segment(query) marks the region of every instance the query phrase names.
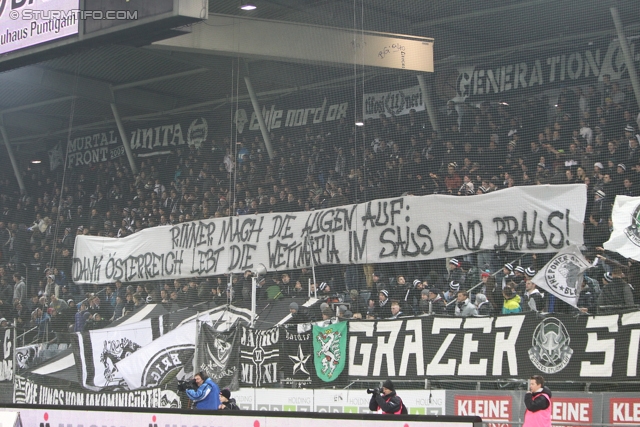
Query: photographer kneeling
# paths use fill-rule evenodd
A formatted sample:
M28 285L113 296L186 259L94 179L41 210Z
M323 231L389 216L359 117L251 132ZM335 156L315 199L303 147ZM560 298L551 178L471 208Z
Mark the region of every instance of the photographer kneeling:
M189 399L194 402L194 408L200 410L217 410L220 405L220 390L217 384L212 381L204 372L200 372L195 375L193 381L196 384L185 383L181 383L178 390L185 391ZM184 385L195 385L195 387L189 387Z
M394 386L391 380L385 380L381 389L367 389L367 393L372 395L369 405L369 410L387 414L407 414L408 410L404 405L401 398L396 394Z

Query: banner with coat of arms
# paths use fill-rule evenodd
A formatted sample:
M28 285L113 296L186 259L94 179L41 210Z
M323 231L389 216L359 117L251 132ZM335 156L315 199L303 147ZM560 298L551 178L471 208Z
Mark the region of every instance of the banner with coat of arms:
M218 332L210 325L203 323L200 328L196 353L196 372L203 371L222 389L227 389L234 391L239 389L239 371L238 367L239 357L239 348L238 329L234 328L227 332Z
M321 381L328 382L332 382L338 379L346 365L347 355L347 322L339 322L325 327L316 325L313 326L313 337L314 359L316 374Z

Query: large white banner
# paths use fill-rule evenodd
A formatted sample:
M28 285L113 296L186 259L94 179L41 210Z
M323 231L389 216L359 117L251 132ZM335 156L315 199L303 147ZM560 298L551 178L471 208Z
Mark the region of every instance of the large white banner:
M77 13L79 6L79 0L56 0L55 2L46 0L26 1L4 1L0 2L0 55L9 52L71 35L78 34L79 17Z
M583 221L586 203L586 187L580 184L564 185L517 187L483 195L464 197L440 195L401 197L308 212L253 215L197 221L148 229L122 239L90 236L77 236L72 275L75 283L109 283L118 280L130 282L215 275L230 272L242 272L262 264L270 271L291 270L313 265L382 263L442 258L461 255L481 250L502 250L527 253L551 253L573 244L583 244Z
M363 115L364 119L374 118L373 119L379 118L380 114L387 116L395 116L408 114L412 108L417 112L425 110L423 99L423 95L419 85L408 88L381 93L369 93L363 95Z
M640 197L617 196L614 203L612 214L613 230L608 241L604 243L604 248L618 253L625 257L640 261Z

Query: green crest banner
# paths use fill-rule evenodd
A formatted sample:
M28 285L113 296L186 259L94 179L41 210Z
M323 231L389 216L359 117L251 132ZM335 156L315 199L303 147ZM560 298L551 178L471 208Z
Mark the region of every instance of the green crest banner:
M347 338L347 322L340 322L326 327L314 325L313 332L314 362L318 378L325 382L331 382L337 379L344 369L347 358L346 350Z

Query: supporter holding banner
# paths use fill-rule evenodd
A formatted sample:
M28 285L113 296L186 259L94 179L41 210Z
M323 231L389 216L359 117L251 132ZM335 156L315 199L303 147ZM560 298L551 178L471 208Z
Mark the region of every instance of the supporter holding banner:
M83 235L77 237L72 274L75 283L108 283L120 280L129 282L202 276L250 270L262 263L269 271L288 270L321 265L386 263L452 257L484 250L502 250L526 253L553 253L573 244L583 244L583 221L586 203L586 189L583 184L517 187L474 197L474 209L469 209L467 198L442 195L408 196L305 212L250 215L195 221L146 229L122 239ZM496 206L501 206L500 214L493 214Z

